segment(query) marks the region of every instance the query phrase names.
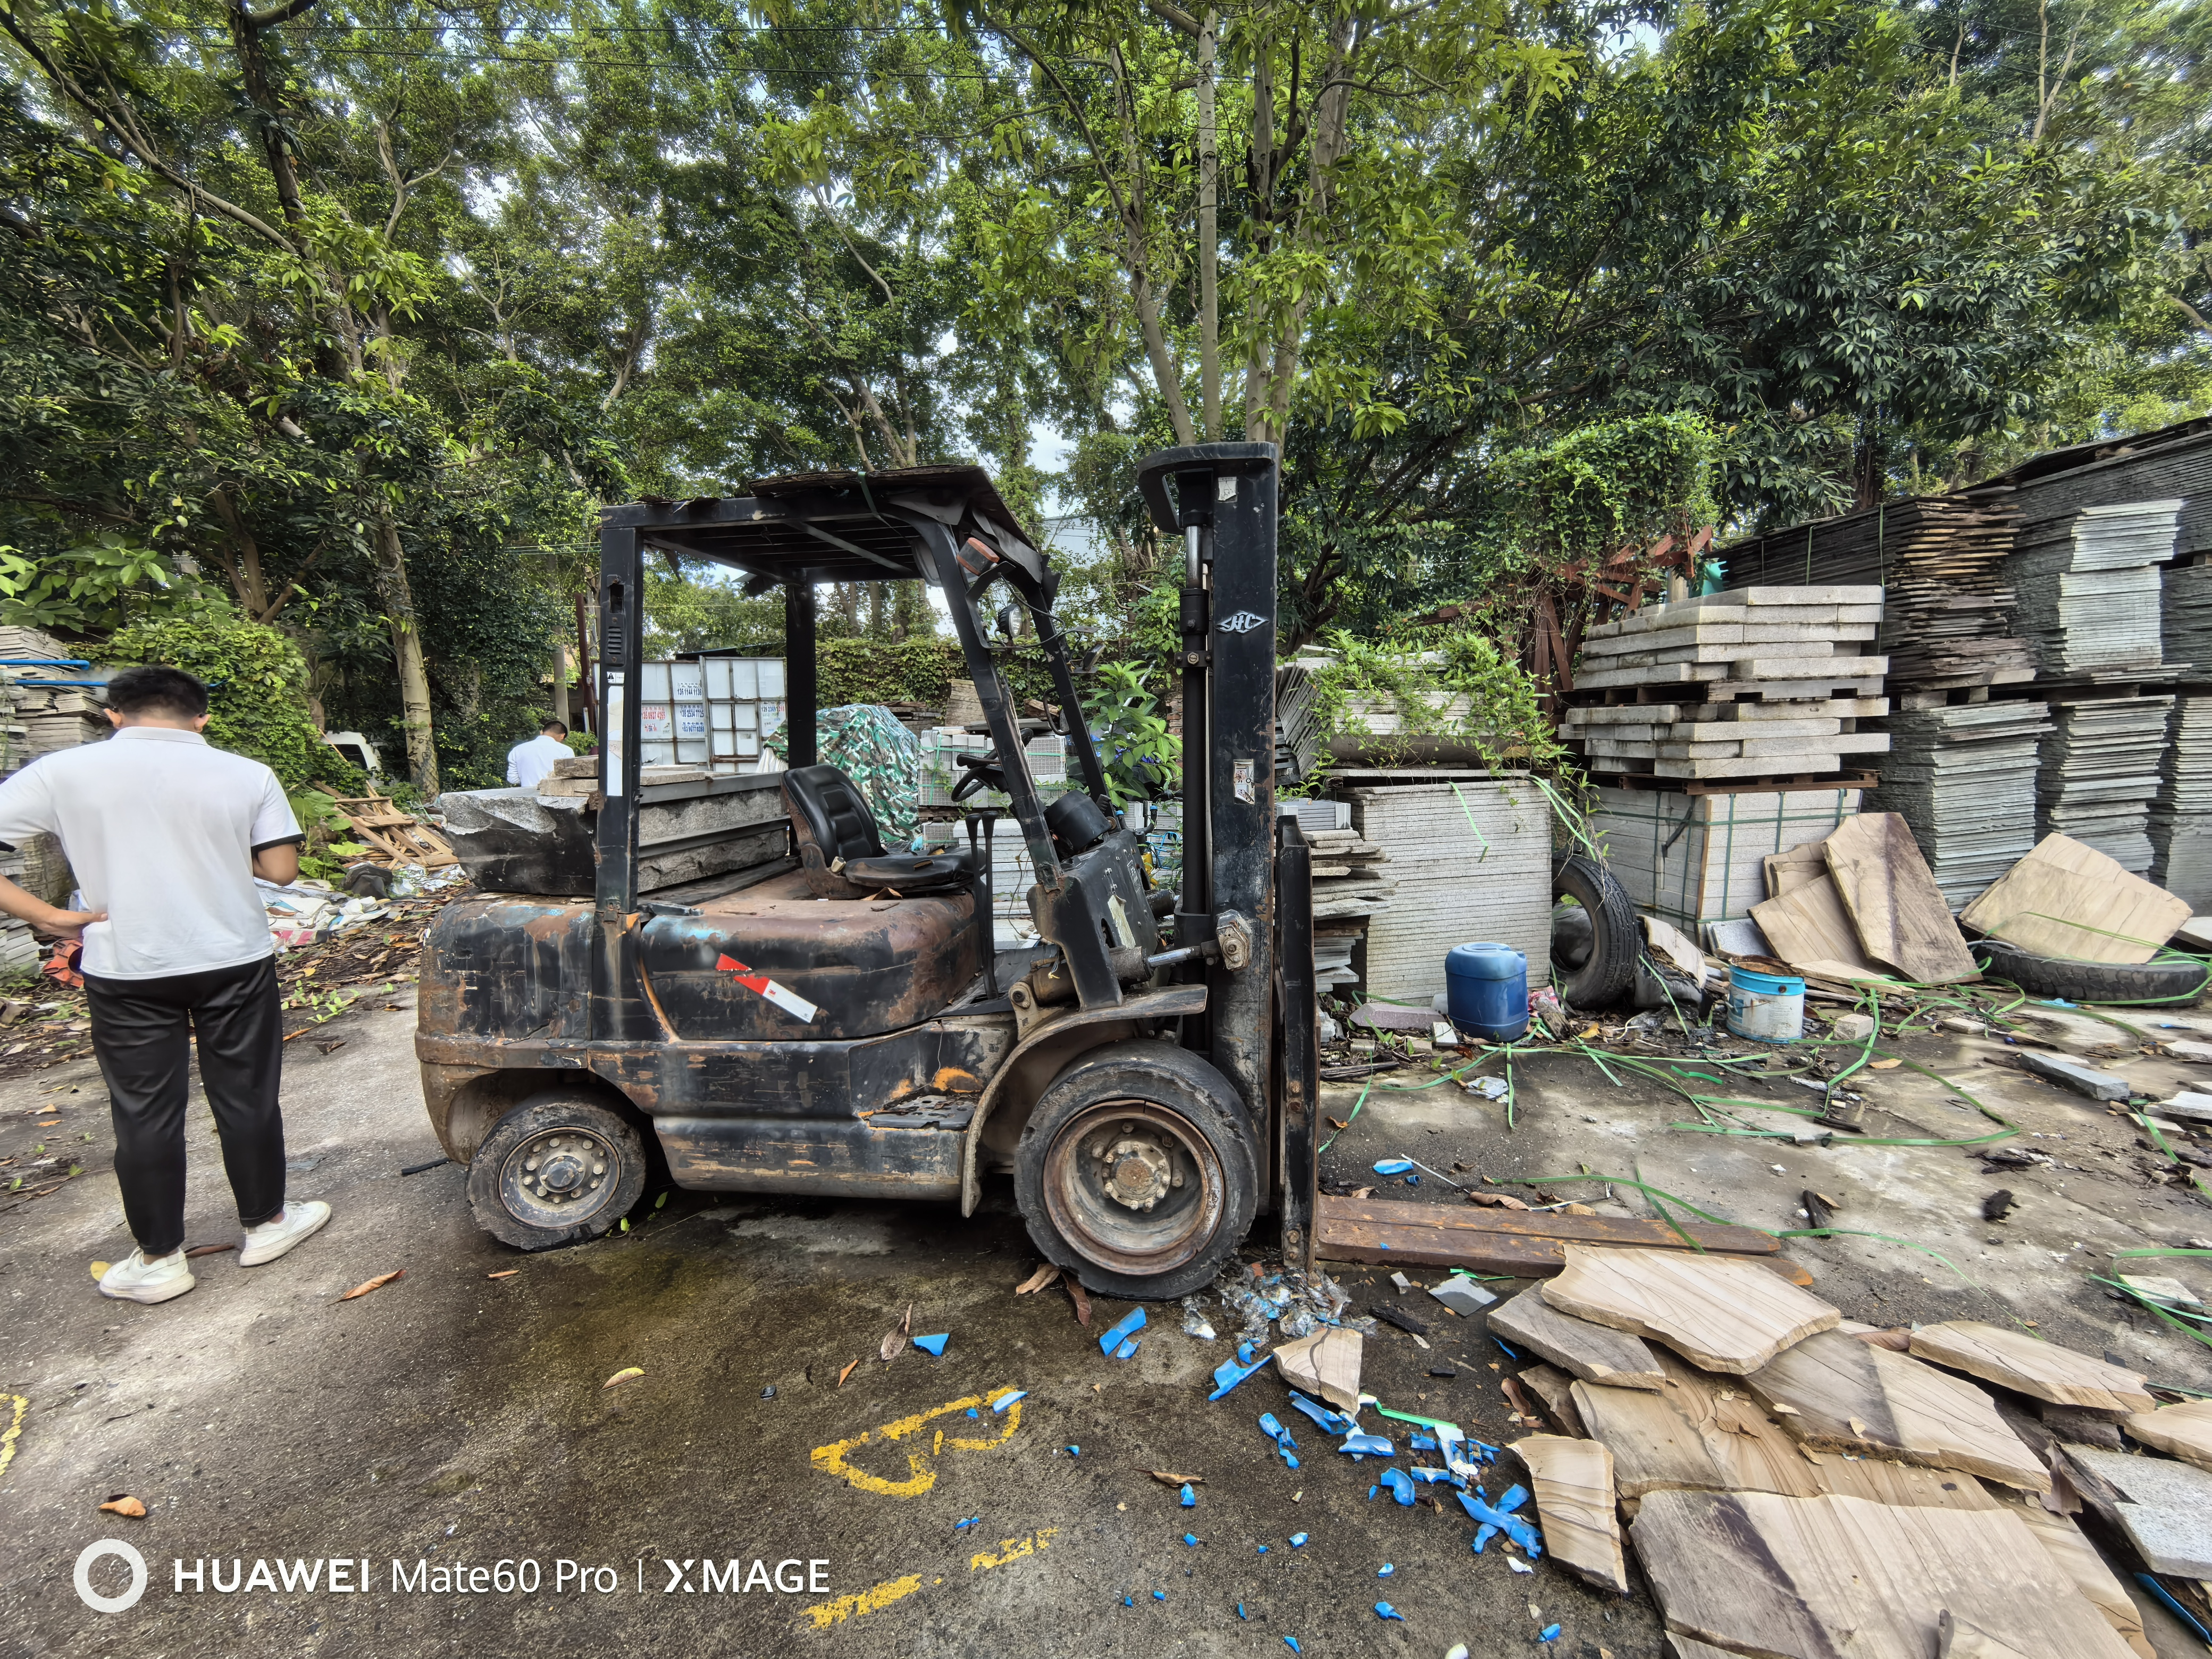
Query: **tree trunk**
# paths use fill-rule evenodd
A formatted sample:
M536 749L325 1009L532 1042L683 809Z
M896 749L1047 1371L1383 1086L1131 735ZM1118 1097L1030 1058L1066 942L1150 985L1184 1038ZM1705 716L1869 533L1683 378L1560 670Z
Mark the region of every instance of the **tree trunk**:
M1264 258L1272 249L1274 183L1273 175L1275 145L1272 41L1263 36L1254 43L1253 94L1249 157L1255 261ZM1248 341L1245 380L1245 438L1251 441L1265 441L1269 436L1267 377L1267 346L1258 329L1252 328Z
M433 722L428 678L400 535L387 508L379 504L374 525L374 586L390 626L401 696L404 728L410 781L426 799L439 793L437 759L433 739Z
M1215 78L1217 14L1208 11L1204 17L1198 41L1197 132L1199 161L1198 256L1200 292L1200 369L1202 398L1202 441L1211 442L1222 435L1218 325L1218 233L1217 221L1218 159Z
M555 656L552 695L552 716L566 727L570 724L568 653L564 641L556 640L554 646Z

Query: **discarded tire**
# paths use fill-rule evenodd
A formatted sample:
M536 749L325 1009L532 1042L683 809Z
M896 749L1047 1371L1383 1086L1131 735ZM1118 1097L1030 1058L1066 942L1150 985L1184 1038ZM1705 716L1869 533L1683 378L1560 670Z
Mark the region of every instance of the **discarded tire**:
M2194 1000L2204 989L2212 975L2203 963L2192 959L2166 959L2133 964L2108 964L2038 956L1997 939L1974 940L1969 948L1990 976L2011 982L2031 994L2082 1002L2151 1003Z
M1624 999L1632 988L1643 940L1632 903L1615 878L1598 860L1579 854L1554 860L1553 900L1573 899L1574 906L1555 907L1552 947L1553 978L1560 996L1570 1006L1583 1008L1606 1007Z

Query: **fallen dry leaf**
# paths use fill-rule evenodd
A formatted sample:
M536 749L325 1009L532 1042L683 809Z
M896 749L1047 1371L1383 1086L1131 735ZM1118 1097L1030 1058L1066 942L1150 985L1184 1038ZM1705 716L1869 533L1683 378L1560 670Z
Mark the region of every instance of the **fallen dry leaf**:
M1168 1485L1179 1486L1184 1484L1202 1484L1205 1479L1202 1475L1185 1474L1160 1470L1149 1471L1152 1478Z
M131 1518L143 1518L148 1513L145 1504L135 1497L126 1494L116 1494L98 1506L98 1510Z
M1016 1287L1015 1294L1029 1294L1048 1287L1060 1277L1062 1270L1056 1266L1048 1263L1039 1267L1030 1276Z
M1351 1196L1356 1200L1362 1200L1371 1196L1376 1189L1371 1186L1356 1188Z
M1063 1281L1073 1302L1078 1322L1086 1328L1090 1325L1091 1308L1090 1299L1075 1276L1068 1275Z
M487 1274L488 1279L495 1280L515 1276L520 1272L517 1268L490 1273Z
M1593 1207L1577 1202L1570 1202L1563 1206L1559 1212L1565 1215L1583 1216L1595 1216L1597 1212Z
M1509 1194L1474 1191L1468 1191L1466 1195L1469 1201L1481 1206L1499 1208L1512 1211L1526 1211L1530 1207L1525 1201Z
M836 1386L841 1387L860 1361L856 1358L839 1371Z
M344 1293L338 1300L342 1302L362 1297L404 1276L406 1269L403 1268L377 1276L363 1282Z
M900 1325L886 1334L880 1346L880 1355L884 1363L889 1363L906 1346L911 1326L912 1304L909 1304Z
M41 1128L57 1127L60 1121L57 1118L38 1121L35 1127Z
M1875 1071L1884 1071L1894 1068L1903 1064L1902 1058L1892 1057L1869 1062L1867 1069Z
M185 1253L188 1260L234 1250L238 1248L235 1243L225 1243L192 1248Z
M1348 1129L1350 1126L1348 1121L1330 1117L1328 1121L1333 1127L1340 1132Z
M622 1369L609 1377L602 1386L603 1389L611 1389L617 1385L643 1376L645 1372L641 1367L631 1366Z
M97 1281L109 1270L112 1264L103 1261L94 1261L90 1265L91 1274Z

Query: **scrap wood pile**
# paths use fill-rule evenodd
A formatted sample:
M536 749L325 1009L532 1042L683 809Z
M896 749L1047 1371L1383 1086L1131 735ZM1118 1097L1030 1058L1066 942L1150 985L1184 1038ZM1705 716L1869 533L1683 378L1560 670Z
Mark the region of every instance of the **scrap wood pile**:
M366 860L385 868L416 864L428 872L458 866L459 860L440 832L422 818L400 810L389 797L374 794L362 797L346 797L319 783L314 787L331 798L333 807L347 819L353 836L368 848Z
M1872 652L1884 608L1881 586L1755 586L1639 610L1588 630L1574 694L1577 704L1559 715L1562 738L1579 747L1592 773L1690 781L1835 774L1849 757L1887 752L1887 735L1859 730L1858 722L1888 712L1881 690L1888 659Z

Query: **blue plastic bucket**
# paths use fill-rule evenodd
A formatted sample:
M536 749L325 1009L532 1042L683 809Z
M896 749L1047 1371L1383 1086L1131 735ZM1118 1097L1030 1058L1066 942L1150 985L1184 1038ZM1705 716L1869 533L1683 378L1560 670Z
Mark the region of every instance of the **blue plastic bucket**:
M1446 955L1447 1005L1452 1022L1462 1034L1495 1042L1516 1040L1525 1034L1529 1025L1526 955L1500 942L1479 942L1455 946Z
M1801 977L1772 975L1732 964L1729 970L1726 1024L1732 1035L1755 1040L1782 1042L1797 1042L1802 1036L1804 981Z

